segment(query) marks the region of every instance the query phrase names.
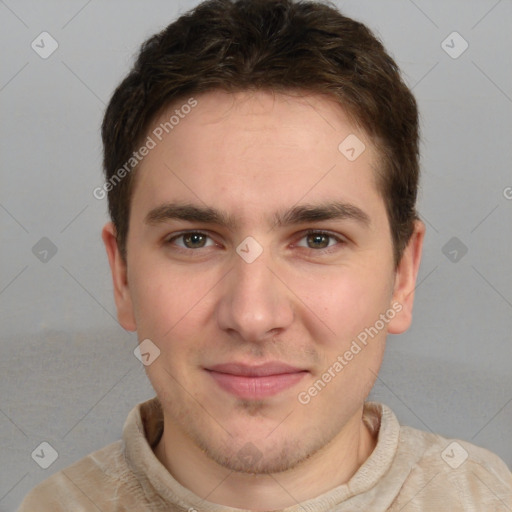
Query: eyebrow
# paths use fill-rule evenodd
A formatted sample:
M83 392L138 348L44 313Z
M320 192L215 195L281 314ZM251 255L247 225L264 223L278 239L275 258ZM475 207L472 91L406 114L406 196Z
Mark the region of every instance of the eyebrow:
M273 227L280 227L312 222L331 220L352 220L368 228L371 224L370 216L357 206L348 203L338 202L329 202L318 204L308 204L295 206L285 211L276 212L273 217ZM229 229L233 230L238 224L234 216L211 207L179 203L164 203L150 210L144 219L146 224L155 226L170 220L176 219L191 222L223 226Z
M319 221L332 220L353 220L366 227L371 226L371 220L369 215L357 206L351 204L340 202L331 202L329 203L316 205L310 204L295 206L283 213L277 213L274 218L276 227Z

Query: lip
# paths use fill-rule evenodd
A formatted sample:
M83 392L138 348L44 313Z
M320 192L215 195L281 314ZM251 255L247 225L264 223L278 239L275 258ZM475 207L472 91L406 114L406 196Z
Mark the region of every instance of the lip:
M241 363L229 363L216 365L205 369L218 385L224 390L240 398L254 400L274 396L298 383L308 371L304 370L279 362L270 362L260 365L248 365Z

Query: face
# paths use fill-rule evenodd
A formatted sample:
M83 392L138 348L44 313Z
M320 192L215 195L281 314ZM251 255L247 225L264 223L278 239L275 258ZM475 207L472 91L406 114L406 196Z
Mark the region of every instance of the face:
M274 472L294 467L333 440L360 412L381 364L387 332L399 333L408 328L422 235L418 227L399 267L395 270L390 229L382 196L377 189L375 178L380 159L367 135L355 127L337 104L319 95L297 96L259 92L227 93L216 91L194 96L197 103L161 140L148 132L156 143L139 167L131 205L126 268L112 242L112 227L106 226L104 236L113 272L119 320L126 329L137 330L139 340L150 339L161 353L146 369L164 409L166 426L185 436L212 459L227 468L250 472ZM366 145L364 151L354 160L361 145L343 152L337 147L350 135ZM155 128L167 120L180 105L173 105L155 121Z

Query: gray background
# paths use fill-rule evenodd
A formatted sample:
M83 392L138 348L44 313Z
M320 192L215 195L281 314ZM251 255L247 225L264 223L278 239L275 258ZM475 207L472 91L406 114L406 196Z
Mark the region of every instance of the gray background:
M117 325L108 265L99 231L107 219L106 200L95 200L91 191L102 184L100 125L105 104L130 65L140 43L197 2L145 1L0 1L0 45L1 165L0 210L2 263L0 269L1 346L0 369L0 511L13 511L32 486L88 453L118 439L127 413L135 404L154 395L133 352L137 338ZM366 23L376 32L400 65L419 102L422 115L422 180L419 209L428 229L418 284L413 328L402 336L390 336L386 358L372 398L390 404L402 422L452 438L463 438L496 452L512 467L512 274L511 267L512 239L512 151L512 1L337 1L343 12ZM59 457L47 470L39 468L30 454L44 440L57 450ZM48 59L42 59L30 46L42 31L48 31L60 46ZM469 43L469 48L456 59L447 54L440 44L455 30ZM40 262L31 249L44 236L58 248L56 254ZM461 48L461 40L448 41L454 52ZM463 245L469 250L461 259Z

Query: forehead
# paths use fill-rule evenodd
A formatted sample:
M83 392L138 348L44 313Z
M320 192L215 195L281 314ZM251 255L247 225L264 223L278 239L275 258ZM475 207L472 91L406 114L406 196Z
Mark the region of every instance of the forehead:
M147 134L155 145L139 165L132 203L144 203L146 209L159 203L180 200L197 203L231 211L234 215L260 212L274 206L294 206L302 200L311 205L315 200L330 201L336 199L362 202L379 200L375 179L378 156L373 145L364 132L357 128L343 109L333 99L313 94L284 94L265 91L230 93L219 91L211 91L175 102L161 112L151 125Z

